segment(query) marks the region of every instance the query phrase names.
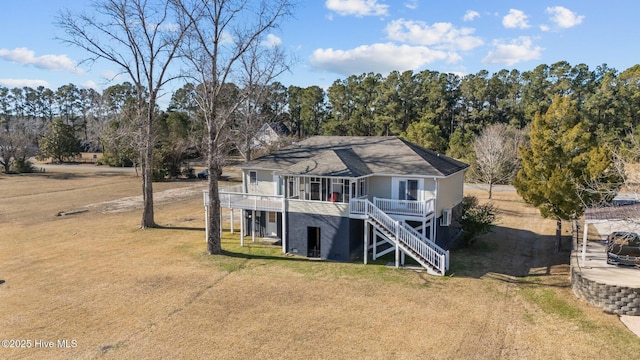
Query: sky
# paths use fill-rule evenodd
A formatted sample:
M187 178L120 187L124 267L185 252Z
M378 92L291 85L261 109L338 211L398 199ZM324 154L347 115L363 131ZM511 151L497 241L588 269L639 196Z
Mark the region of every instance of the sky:
M371 72L387 75L390 71L429 70L463 75L486 70L491 74L503 69L533 70L538 65L566 61L573 65L584 63L592 70L603 64L622 71L640 62L640 48L638 44L640 1L634 0L597 1L593 0L555 1L477 0L300 0L293 17L283 22L278 30L269 35L272 42L280 44L295 61L290 71L277 79L286 86L293 85L304 87L316 85L326 89L335 81L354 75ZM34 88L41 85L53 90L68 83L100 90L127 79L108 80L119 70L109 63L97 63L90 67L82 62L87 56L82 50L68 46L55 38L64 35L54 24L56 15L63 9L79 12L91 10L91 0L0 0L0 85L10 88L28 86Z

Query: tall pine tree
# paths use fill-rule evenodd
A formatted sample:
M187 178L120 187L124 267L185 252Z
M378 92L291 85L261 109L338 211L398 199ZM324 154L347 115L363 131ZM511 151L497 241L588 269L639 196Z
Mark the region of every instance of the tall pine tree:
M561 250L561 220L575 220L583 214L586 206L605 201L611 201L613 195L619 186L621 178L612 170L612 162L608 152L604 147L598 145L595 138L580 119L575 103L570 96L557 95L544 115L537 113L531 125L529 146L519 149L523 167L517 173L514 185L525 201L537 207L543 217L557 219L556 242L556 249Z

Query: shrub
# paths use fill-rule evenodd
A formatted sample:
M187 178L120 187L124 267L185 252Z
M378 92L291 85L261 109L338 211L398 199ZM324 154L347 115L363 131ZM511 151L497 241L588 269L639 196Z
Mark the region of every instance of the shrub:
M33 167L32 163L28 160L24 158L17 158L13 163L11 167L13 172L20 173L28 173L33 172Z
M494 204L490 203L479 205L477 197L472 196L464 196L462 203L462 213L459 221L461 225L462 229L460 240L463 246L470 247L477 238L482 235L490 232L498 219L496 208Z

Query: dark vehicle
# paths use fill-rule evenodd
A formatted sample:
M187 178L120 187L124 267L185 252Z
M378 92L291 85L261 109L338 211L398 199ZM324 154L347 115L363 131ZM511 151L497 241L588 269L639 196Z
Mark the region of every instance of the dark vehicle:
M197 177L200 179L207 179L208 177L208 169L206 169L197 173Z
M607 239L607 263L617 265L627 265L640 267L640 235L632 232L612 232Z

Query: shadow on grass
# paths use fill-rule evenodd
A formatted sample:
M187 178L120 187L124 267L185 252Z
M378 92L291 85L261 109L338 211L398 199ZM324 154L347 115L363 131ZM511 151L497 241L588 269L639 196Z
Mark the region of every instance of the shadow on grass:
M313 261L307 258L297 257L291 257L284 255L275 255L255 254L251 254L244 252L237 252L223 249L220 255L232 258L252 260L254 259L263 260L285 261L302 262L311 262Z
M191 231L195 231L202 232L206 231L206 229L202 227L196 227L176 226L169 226L157 225L153 228L155 229L164 230L172 230Z
M557 266L569 266L570 256L571 238L567 236L562 236L562 251L555 252L556 236L541 235L525 230L496 226L492 232L479 239L469 248L456 249L451 252L451 268L449 272L452 276L460 276L478 278L489 276L504 280L521 282L519 278L537 277L553 275L553 268Z
M49 179L58 180L74 180L96 178L110 178L117 177L121 176L128 177L132 176L132 173L123 172L115 170L113 171L103 170L105 171L87 172L64 172L60 171L38 172L23 173L17 174L12 174L12 176L31 177L41 177Z

